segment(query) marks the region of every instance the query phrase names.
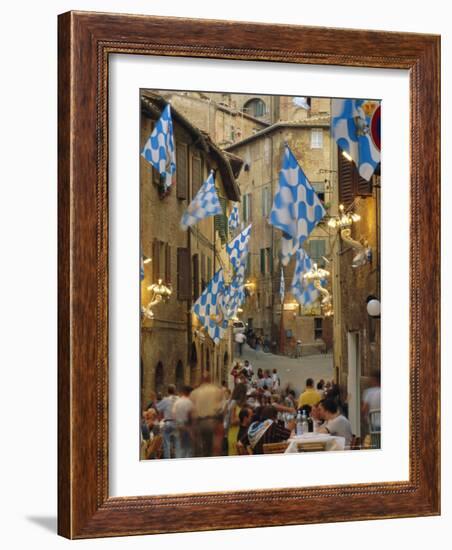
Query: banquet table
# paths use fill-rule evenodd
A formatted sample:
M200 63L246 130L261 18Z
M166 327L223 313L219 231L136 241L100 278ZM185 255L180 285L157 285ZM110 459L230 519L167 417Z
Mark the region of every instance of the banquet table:
M288 443L289 443L285 453L294 453L298 452L298 443L325 443L325 451L343 451L345 447L345 438L340 436L334 436L326 434L310 433L299 436L294 436L288 439Z

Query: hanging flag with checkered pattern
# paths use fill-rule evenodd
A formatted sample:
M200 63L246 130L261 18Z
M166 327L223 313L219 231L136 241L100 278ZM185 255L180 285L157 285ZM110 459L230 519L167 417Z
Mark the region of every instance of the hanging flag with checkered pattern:
M369 182L377 166L380 162L380 117L381 109L379 101L358 99L332 99L332 131L334 139L342 150L349 154L356 166L361 177Z
M326 213L322 203L298 163L290 148L286 144L282 166L279 176L279 186L274 198L272 209L270 215L270 224L282 230L283 234L281 241L281 261L284 266L288 264L290 258L303 243Z
M141 154L160 174L163 178L163 183L165 190L169 189L175 179L176 167L176 157L173 127L170 104L168 104L163 111L152 132L145 144Z
M240 265L245 262L249 250L248 246L252 224L251 224L246 228L230 242L226 246L226 250L229 255L232 265L235 271L237 271Z
M220 268L208 284L201 295L197 300L192 307L192 311L198 318L201 324L207 331L212 340L216 343L217 345L224 336L228 326L228 322L222 306L222 302L225 289L224 282L223 270Z
M182 217L180 224L181 228L184 230L205 218L216 215L223 214L223 212L215 187L213 171L211 171L208 177L199 190L196 195L187 208Z
M296 264L293 279L291 285L291 292L299 304L303 306L311 304L317 300L319 296L319 293L312 283L307 282L303 275L311 269L312 265L311 259L303 248L299 248L296 253Z
M239 213L239 209L237 204L235 204L232 210L228 220L228 223L230 231L233 231L240 227Z
M242 305L245 300L245 289L244 289L246 265L243 262L239 267L229 286L225 288L223 299L223 308L228 319L230 319L236 316L238 308Z

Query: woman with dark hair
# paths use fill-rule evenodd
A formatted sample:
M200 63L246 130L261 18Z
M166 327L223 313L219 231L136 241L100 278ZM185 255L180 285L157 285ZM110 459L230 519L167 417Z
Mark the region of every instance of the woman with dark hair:
M225 418L225 429L227 429L228 449L228 454L229 456L237 454L236 446L240 424L239 414L241 409L245 406L247 395L247 384L240 383L235 386L227 407Z
M273 406L263 406L260 411L260 417L249 425L248 436L249 442L254 454L263 454L263 445L269 443L275 443L287 440L295 426L295 420L291 421L286 428L277 419L277 409Z

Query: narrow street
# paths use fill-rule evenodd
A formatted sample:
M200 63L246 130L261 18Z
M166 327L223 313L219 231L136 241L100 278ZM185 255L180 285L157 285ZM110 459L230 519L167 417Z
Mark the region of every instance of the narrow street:
M243 356L235 357L234 361L238 360L243 363L247 358L252 365L255 374L260 367L264 370L276 368L283 388L287 383L291 383L297 393L303 389L305 385L306 378L311 377L317 383L320 379L329 380L333 379L333 358L332 354L314 354L303 356L298 359L280 355L275 355L271 353L257 352L246 344L243 349Z

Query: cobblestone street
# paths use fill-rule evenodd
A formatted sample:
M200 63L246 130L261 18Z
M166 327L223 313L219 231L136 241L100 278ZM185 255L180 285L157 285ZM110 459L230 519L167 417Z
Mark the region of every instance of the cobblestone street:
M267 369L277 368L283 388L289 381L298 392L304 388L306 378L311 377L316 383L319 379L330 380L333 378L333 358L332 354L315 354L303 356L298 359L280 355L276 355L260 351L256 352L246 344L243 351L243 356L234 358L243 361L248 358L256 374L258 368Z

